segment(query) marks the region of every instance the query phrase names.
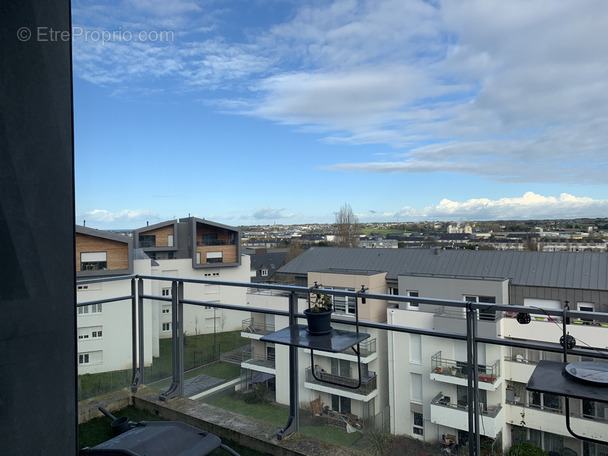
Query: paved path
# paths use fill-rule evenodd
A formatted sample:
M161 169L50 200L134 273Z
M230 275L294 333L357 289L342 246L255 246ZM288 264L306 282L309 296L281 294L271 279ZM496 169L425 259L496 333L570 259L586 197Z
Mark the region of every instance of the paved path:
M224 379L220 379L203 374L199 374L201 375L185 380L184 381L184 397L190 397L205 391L214 387L227 381Z

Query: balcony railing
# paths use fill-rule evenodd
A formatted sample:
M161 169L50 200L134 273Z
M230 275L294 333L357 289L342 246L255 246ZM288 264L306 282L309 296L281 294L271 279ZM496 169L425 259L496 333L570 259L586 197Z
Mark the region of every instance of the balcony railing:
M275 331L275 328L273 324L268 324L254 321L251 317L250 319L246 319L242 321L242 332L253 334L257 334L264 335L269 334Z
M441 357L441 350L431 357L431 368L433 373L461 378L468 378L469 370L467 362L444 358ZM477 368L479 381L487 383L493 383L500 377L500 363L498 359L493 365L488 365L478 364Z
M131 335L123 331L124 336L120 343L121 351L130 346L132 357L132 390L152 378L150 371L151 347L149 340L144 340L145 324L149 324L150 309L146 304L152 301L170 303L172 307L170 331L172 346L172 366L167 368L172 378L171 386L160 396L161 400L184 395L184 336L182 315L185 306L219 309L285 317L289 317L292 322L303 321L304 316L297 311L298 298L309 293L310 289L306 287L271 284L257 284L255 288L268 292L287 295L285 311L255 307L249 305L183 298L184 288L190 284L200 284L251 289L252 283L230 282L211 279L194 279L138 275L104 278L80 281L78 285L99 282L129 280L131 284L131 292L121 296L108 296L94 301L78 302L78 307L109 302L127 301L131 303ZM357 328L369 329L404 334L412 334L467 343L474 345L479 343L505 346L528 350L543 350L559 357L563 349L558 343L550 344L537 341L519 340L480 336L472 329L478 320L479 311L485 308L488 304L370 293L363 293L366 299L403 302L413 301L417 303L451 308L462 314L468 324L466 332L451 332L382 323L359 321ZM476 368L481 382L495 383L501 374L499 361L491 365L472 366L476 358L459 360L443 358L439 351L431 359L432 370L443 375L464 375L469 365ZM568 350L568 354L574 356L593 356L599 359L608 359L608 354L601 351L601 347L577 347ZM171 296L158 296L146 291L152 281L172 282ZM251 319L241 320L243 332L262 331L268 334L274 330L273 325L259 323ZM368 395L378 389L376 374L362 379L360 389L347 391ZM294 397L291 390L298 387L298 369L291 352L296 347L290 347L290 398ZM326 379L352 386L357 384L358 379L347 378L323 372ZM479 447L479 426L469 431L469 448ZM495 306L497 312L515 311L527 312L530 308L500 304ZM362 292L356 292L321 289L324 294L348 295L360 300ZM473 405L479 398L476 382L467 386ZM483 416L495 416L501 408L499 403L493 409L481 407ZM456 404L454 408L466 411L471 421L479 407L467 409ZM334 322L354 329L357 323L335 318ZM304 373L307 382L316 384L310 366ZM566 317L585 318L584 312L566 311ZM597 320L608 321L608 314L598 312L593 316ZM546 309L547 314L557 318L564 313L553 309ZM290 420L282 435L294 432L293 426L294 420ZM296 413L298 402L290 405L290 418ZM440 404L438 398L435 405L452 407L452 404ZM272 361L267 357L258 361ZM368 342L372 351L373 340ZM104 337L104 342L112 340ZM331 388L340 388L332 384ZM104 327L104 335L108 333ZM319 383L327 388L327 384Z
M256 353L249 347L242 351L242 362L256 366L274 369L275 367L275 357L272 355L268 355L264 356Z
M440 392L431 400L431 404L449 408L454 409L460 410L464 412L468 412L468 406L455 403L451 402L451 399L445 396ZM495 418L502 409L502 405L499 403L495 404L487 405L485 404L480 407L482 416L483 415L491 418Z
M352 392L366 396L377 389L377 375L374 373L367 377L361 379L361 385L358 389L353 389L358 383L358 379L337 375L322 371L318 372L315 374L321 381L314 378L312 368L309 367L305 370L306 382L326 386L329 384L322 381L328 381L333 382L330 387ZM339 384L345 385L341 387Z

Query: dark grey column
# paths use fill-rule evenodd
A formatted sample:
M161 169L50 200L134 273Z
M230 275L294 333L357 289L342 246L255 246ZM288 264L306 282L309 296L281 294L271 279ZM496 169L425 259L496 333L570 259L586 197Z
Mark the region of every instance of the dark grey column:
M0 194L0 430L0 446L3 454L20 455L44 454L55 455L75 454L77 449L77 372L74 225L72 98L71 75L71 44L69 40L40 40L38 30L70 31L70 3L66 0L3 0L0 4Z

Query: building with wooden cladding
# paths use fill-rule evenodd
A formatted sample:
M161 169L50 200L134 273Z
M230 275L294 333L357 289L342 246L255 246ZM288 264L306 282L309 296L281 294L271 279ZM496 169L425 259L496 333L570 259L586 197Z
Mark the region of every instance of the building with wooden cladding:
M236 266L241 265L240 244L240 231L228 226L195 217L182 218L184 219L166 221L135 230L133 235L135 248L141 248L147 255L156 260L169 259L192 259L192 268L202 268Z
M76 246L75 265L78 279L79 278L116 275L133 273L133 256L132 241L129 236L112 233L76 225Z

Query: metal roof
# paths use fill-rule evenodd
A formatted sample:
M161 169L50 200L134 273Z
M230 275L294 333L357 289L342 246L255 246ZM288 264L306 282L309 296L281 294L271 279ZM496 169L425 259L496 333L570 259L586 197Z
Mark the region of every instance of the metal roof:
M311 271L326 271L330 269L337 269L349 271L354 274L361 271L387 271L387 280L397 280L399 275L416 275L446 277L487 278L510 279L514 285L602 290L608 290L608 254L600 252L544 252L522 251L470 250L441 250L437 251L433 248L413 249L374 249L323 247L313 247L300 255L280 269L280 273L304 275Z

